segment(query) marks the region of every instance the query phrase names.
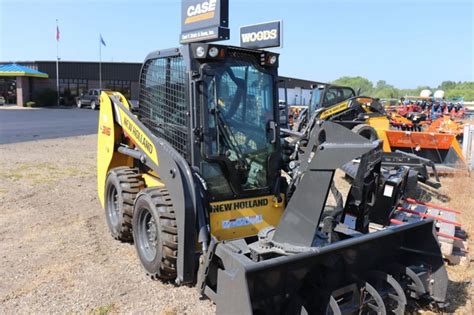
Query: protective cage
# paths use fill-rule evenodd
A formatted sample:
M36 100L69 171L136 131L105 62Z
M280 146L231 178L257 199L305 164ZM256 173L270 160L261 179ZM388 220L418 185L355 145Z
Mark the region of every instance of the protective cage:
M141 75L141 89L139 103L139 113L140 119L147 128L151 130L153 134L166 140L189 162L190 150L189 124L188 85L188 80L184 58L181 56L173 56L147 60L144 66Z

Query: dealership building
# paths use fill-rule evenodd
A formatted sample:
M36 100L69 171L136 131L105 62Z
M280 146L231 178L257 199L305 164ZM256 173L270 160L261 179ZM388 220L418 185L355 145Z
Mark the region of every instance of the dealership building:
M47 94L57 93L56 66L56 61L23 61L19 62L0 62L0 95L4 96L7 103L25 106L28 101L37 101ZM74 105L76 97L90 88L100 88L99 75L99 62L59 61L59 87L62 105ZM114 62L102 62L102 88L122 92L128 99L137 100L139 93L139 76L142 63ZM288 105L308 105L310 98L310 88L315 82L286 77L280 77L285 83L280 85L287 87ZM279 99L285 99L285 89L280 87Z

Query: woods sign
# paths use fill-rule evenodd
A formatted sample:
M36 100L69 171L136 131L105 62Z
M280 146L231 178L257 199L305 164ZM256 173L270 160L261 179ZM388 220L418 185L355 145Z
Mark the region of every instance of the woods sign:
M254 49L259 48L282 47L282 21L273 21L269 22L241 27L240 32L240 46L242 47Z

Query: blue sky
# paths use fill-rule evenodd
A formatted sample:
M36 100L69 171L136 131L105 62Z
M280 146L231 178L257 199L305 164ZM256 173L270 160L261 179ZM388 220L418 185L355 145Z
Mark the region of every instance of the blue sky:
M443 80L474 81L474 0L468 0L332 0L272 0L230 0L230 10L231 44L239 44L239 26L279 19L284 20L284 49L274 49L281 54L280 73L284 75L319 81L330 81L345 75L366 77L373 81L384 80L401 88L415 87L421 85L437 86ZM99 32L108 45L102 51L102 60L107 61L126 61L141 62L149 51L177 46L180 30L180 0L104 0L100 1L66 0L0 0L0 61L38 60L54 60L56 56L55 19L59 19L61 35L59 54L62 60L98 60Z

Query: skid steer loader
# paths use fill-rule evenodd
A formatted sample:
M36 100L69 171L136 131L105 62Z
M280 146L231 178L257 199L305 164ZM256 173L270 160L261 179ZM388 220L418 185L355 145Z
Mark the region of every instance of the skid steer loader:
M213 300L219 314L403 314L410 299L425 300L441 307L446 303L447 275L434 230L434 221L429 219L393 226L371 226L368 212L377 210L370 206L380 160L380 142L368 140L333 122L317 121L309 136L305 151L298 159L298 171L287 190L287 181L281 176L282 158L278 120L278 55L271 52L211 44L194 43L172 49L157 51L148 55L141 70L139 107L133 110L120 92L102 92L98 132L98 193L112 236L119 240L133 242L144 270L151 278L197 286L199 292ZM352 189L345 206L328 214L325 207L335 170L351 160L368 153L374 162L367 164L361 185Z

